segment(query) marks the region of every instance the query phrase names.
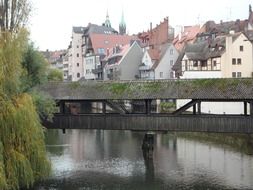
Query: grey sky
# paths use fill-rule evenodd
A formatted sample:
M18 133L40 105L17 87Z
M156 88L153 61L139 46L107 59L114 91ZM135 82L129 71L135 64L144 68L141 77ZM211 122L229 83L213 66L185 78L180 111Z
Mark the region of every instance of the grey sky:
M34 8L30 21L30 26L31 38L40 49L43 50L50 49L48 50L66 49L70 41L72 26L85 26L89 23L100 24L104 22L107 9L113 27L118 30L118 26L121 18L122 10L124 11L125 20L127 25L127 32L130 34L137 33L148 29L151 21L154 25L159 24L167 15L169 18L169 23L174 27L178 27L181 25L189 25L202 24L208 20L215 20L216 22L239 19L248 19L248 8L249 4L253 4L253 0L212 0L208 1L202 0L177 0L173 1L167 0L106 0L94 0L90 1L80 0L73 0L69 1L65 0L31 0Z

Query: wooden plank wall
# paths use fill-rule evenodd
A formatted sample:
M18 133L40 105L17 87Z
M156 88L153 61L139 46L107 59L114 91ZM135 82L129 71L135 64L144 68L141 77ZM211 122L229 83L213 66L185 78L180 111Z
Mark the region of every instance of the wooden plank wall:
M90 129L113 130L124 130L157 131L171 131L194 132L206 132L229 133L253 133L253 117L240 115L235 116L221 115L184 115L176 116L156 114L151 115L137 114L124 115L116 114L93 114L73 115L55 114L55 117L53 118L53 122L43 121L44 126L49 129Z

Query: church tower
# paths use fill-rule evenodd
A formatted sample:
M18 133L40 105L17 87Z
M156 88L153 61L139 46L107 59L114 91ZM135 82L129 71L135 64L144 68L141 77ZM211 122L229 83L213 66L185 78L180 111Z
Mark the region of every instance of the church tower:
M126 34L126 24L124 18L124 14L122 10L122 15L120 24L119 25L119 34L123 35Z
M105 23L103 25L109 28L111 28L111 24L109 18L108 9L107 12Z

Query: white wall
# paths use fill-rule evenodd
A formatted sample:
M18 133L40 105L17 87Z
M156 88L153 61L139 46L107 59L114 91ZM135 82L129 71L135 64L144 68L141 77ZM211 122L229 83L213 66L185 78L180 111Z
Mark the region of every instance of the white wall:
M96 78L94 74L92 72L93 69L95 69L95 66L99 60L96 59L100 57L98 57L94 55L90 56L88 56L83 59L85 59L85 63L84 74L85 79L92 80L94 80Z
M155 70L155 79L168 79L173 78L171 73L172 71L172 67L173 65L176 61L178 57L178 53L174 46L170 44L166 51L159 63L156 69ZM171 64L171 59L173 62L173 64ZM162 77L161 75L162 72Z
M148 66L152 67L152 63L153 64L151 59L149 55L147 50L146 49L142 58L142 63L143 63L147 66Z
M143 52L141 48L136 41L131 46L127 53L123 56L120 62L119 67L120 76L120 80L136 80L136 76L140 75L139 74L139 66L141 63L142 58L143 56Z
M70 65L71 63L71 69L72 81L76 81L80 79L83 75L84 77L83 71L83 67L82 50L82 34L76 33L73 32L72 37L73 37L72 42L72 47L70 52L71 54ZM80 77L77 76L79 72L80 76ZM78 54L79 56L76 55Z
M232 72L241 72L241 77L252 77L253 67L252 58L253 60L252 49L252 45L250 41L248 40L244 34L240 34L240 36L234 41L232 40L232 36L226 37L226 52L223 54L222 59L222 77L227 78L231 78L232 76ZM233 65L232 60L233 58L237 59L240 58L241 60L241 64L237 64ZM240 51L240 46L243 46L243 51Z
M184 71L183 73L183 77L182 75L181 79L194 79L209 78L221 78L222 76L222 75L221 71Z

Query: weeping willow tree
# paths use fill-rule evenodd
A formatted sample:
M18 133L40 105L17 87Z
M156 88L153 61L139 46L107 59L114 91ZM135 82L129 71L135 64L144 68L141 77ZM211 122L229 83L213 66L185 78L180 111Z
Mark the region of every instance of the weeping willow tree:
M0 34L0 190L18 189L21 187L30 187L37 180L49 175L50 171L50 164L46 156L43 130L36 108L30 95L22 92L21 87L20 79L22 71L21 61L28 44L27 34L23 29L18 32L2 31Z

